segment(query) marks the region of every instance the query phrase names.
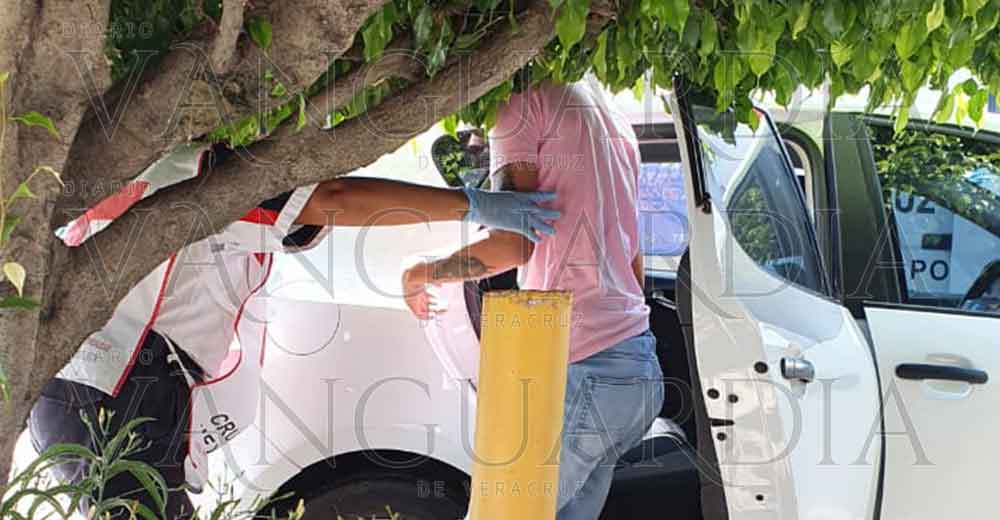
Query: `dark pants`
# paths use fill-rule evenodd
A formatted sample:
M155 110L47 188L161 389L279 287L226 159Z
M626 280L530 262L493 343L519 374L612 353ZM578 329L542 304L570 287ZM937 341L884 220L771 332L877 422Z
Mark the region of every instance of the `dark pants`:
M47 384L30 414L29 427L34 448L40 452L57 443L72 443L94 448L96 443L81 419L81 413L87 415L96 430L100 408L113 413L110 430L112 436L125 422L144 416L155 420L139 425L136 432L148 446L127 458L147 463L160 471L170 489L165 516L170 520L190 518L193 507L183 487L185 481L183 462L188 450L187 432L189 420L189 387L178 365L168 362L169 349L161 336L150 331L132 369L117 396L111 397L91 387L62 379L54 379ZM138 500L155 512L155 503L136 479L126 472L110 479L104 490L104 497L121 497ZM82 461L56 466L57 475L64 481L77 482L86 476L87 468ZM184 364L196 378L200 377L197 365L178 349ZM115 518L125 518L121 511Z

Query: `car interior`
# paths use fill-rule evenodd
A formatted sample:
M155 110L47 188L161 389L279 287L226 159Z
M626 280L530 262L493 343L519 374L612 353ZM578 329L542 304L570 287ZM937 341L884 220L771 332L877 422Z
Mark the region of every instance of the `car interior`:
M720 511L725 514L724 500L721 487L711 485L719 480L709 477L717 472L704 403L699 401L701 395L693 356L690 278L686 251L675 270L653 268L647 263L645 286L646 301L650 308L651 329L657 339L657 352L664 377L666 399L656 422L641 443L621 456L607 503L600 519L606 520L648 519L651 511L670 510L672 519L702 520L702 495L718 498L705 503L714 510L713 504L724 504ZM473 169L480 170L489 152L478 148L464 154L460 151L470 140L469 132L459 132L457 136L444 135L431 147L435 164L449 185L470 182L479 187L487 181L485 175L467 173ZM681 163L673 124L635 126L643 164ZM478 336L483 294L487 291L517 289L516 271L510 271L490 278L465 284L465 304ZM698 452L699 442L707 448Z

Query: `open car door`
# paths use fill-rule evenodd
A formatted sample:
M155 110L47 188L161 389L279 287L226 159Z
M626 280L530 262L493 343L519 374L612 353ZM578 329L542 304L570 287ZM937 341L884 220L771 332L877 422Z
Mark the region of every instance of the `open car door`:
M797 518L872 518L878 501L880 444L871 438L879 435L880 413L877 373L868 343L848 311L832 299L807 210L787 154L768 114L755 110L756 128L738 122L731 112L717 113L713 104L691 103L687 87L679 80L669 101L675 119L685 171L691 238L689 248L690 284L677 288L678 307L689 306L693 329L694 370L708 420L698 428L709 435L699 437L699 453L710 463L716 459L724 497L704 491L715 487L706 474L702 483L705 519L728 515L730 519Z
M889 118L851 114L832 114L827 121L829 163L836 180L841 230L844 300L870 330L880 370L885 413L885 469L882 518L993 518L996 464L998 455L1000 385L995 379L1000 373L1000 163L1000 134L916 121L897 135Z

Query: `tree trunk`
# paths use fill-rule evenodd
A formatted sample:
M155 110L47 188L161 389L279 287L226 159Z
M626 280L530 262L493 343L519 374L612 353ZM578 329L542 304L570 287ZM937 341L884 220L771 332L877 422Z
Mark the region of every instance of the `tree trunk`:
M70 147L86 105L87 96L77 83L65 81L67 72L77 70L76 65L86 66L101 89L110 83L108 67L101 52L104 41L102 30L108 20L110 0L53 1L33 5L22 0L0 0L0 71L10 72L4 102L10 116L35 110L49 117L60 132L58 139L40 127L28 127L7 123L5 137L0 144L0 173L3 177L3 193L6 197L41 165L60 171L65 165ZM9 401L0 405L0 483L5 483L10 469L12 449L38 392L32 384L39 362L36 344L40 320L46 312L45 306L31 311L0 311L0 361L8 377ZM30 185L37 199L21 199L7 211L22 218L3 253L3 262L18 261L29 273L23 293L40 302L60 273L52 268L53 262L60 254L50 229L55 201L60 195L59 185L52 177L42 174ZM4 283L0 296L10 294L12 287Z

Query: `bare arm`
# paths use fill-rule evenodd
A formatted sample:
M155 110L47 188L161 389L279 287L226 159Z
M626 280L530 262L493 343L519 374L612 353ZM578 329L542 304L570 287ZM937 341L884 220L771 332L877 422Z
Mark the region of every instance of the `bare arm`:
M418 264L404 271L402 281L404 294L407 304L418 318L427 319L430 315L430 298L426 291L426 284L438 284L481 279L504 272L528 262L534 250L534 243L518 234L502 231L490 231L488 238L465 247L443 259ZM538 188L538 169L531 164L517 163L503 168L493 175L494 188L521 191L532 191Z
M640 251L633 260L632 265L633 272L640 287L640 288L645 289L645 279L644 262L644 258L641 251Z
M467 197L458 189L441 188L385 179L354 177L346 177L323 182L318 186L297 219L296 224L325 226L333 224L343 226L384 226L422 223L434 221L461 220L470 207Z
M438 285L445 283L482 279L498 274L527 263L533 251L534 244L519 234L501 231L491 231L489 237L465 247L446 257L439 260L419 263L403 272L402 282L404 294L407 304L418 318L427 319L430 315L430 298L426 291L426 284Z

